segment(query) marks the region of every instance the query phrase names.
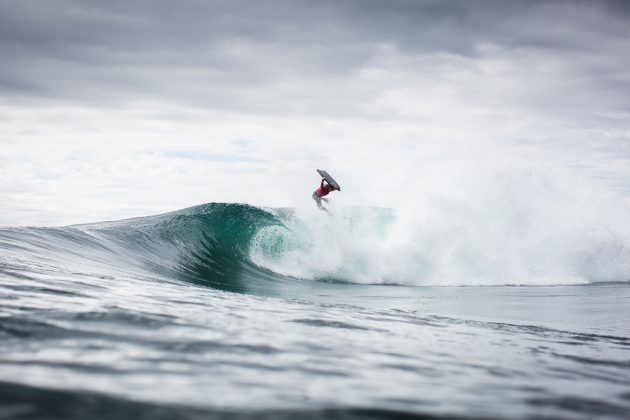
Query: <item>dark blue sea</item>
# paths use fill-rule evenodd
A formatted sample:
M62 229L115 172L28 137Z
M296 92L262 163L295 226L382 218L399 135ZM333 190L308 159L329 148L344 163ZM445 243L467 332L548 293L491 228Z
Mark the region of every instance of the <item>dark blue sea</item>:
M265 209L246 205L212 203L157 216L63 227L0 227L0 418L5 419L286 419L474 418L625 419L630 418L630 289L627 245L604 232L595 242L550 240L513 245L518 238L506 238L504 246L488 248L482 233L421 231L417 225L405 225L394 211L380 208L342 208L330 215L315 210L305 215L290 209Z

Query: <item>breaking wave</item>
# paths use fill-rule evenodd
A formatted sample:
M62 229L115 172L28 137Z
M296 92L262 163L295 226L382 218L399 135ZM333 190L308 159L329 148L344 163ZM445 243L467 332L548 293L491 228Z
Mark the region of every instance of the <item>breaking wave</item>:
M20 258L8 259L2 270L18 272L20 265L35 266L42 270L62 263L69 268L104 276L125 275L181 280L228 291L268 295L275 286L289 287L307 282L315 286L318 282L337 283L424 285L515 285L584 284L600 282L624 282L630 280L630 249L628 237L611 229L604 219L586 218L571 223L546 225L536 217L536 209L494 212L494 217L460 202L436 200L430 209L410 214L385 208L353 207L335 209L331 215L316 210L270 209L241 204L210 203L157 216L58 228L0 228L0 245L3 249L19 251Z

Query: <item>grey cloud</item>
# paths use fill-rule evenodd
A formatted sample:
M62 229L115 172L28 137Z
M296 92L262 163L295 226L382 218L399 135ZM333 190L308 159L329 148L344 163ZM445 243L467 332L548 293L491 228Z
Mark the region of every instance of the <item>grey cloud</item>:
M589 63L584 63L579 54L594 54L603 60L599 74L589 73L595 80L592 86L607 86L612 81L627 86L626 74L617 75L628 62L617 55L629 45L628 4L621 1L594 2L582 1L374 1L189 1L183 2L161 1L26 1L0 1L0 95L7 100L61 100L109 105L127 104L145 100L169 101L202 108L263 112L280 112L293 109L303 112L326 108L335 112L342 112L344 99L332 101L333 90L343 88L348 103L360 101L373 92L350 86L360 69L372 66L383 48L390 47L400 56L409 57L443 53L476 59L484 55L482 47L487 44L502 48L538 48L573 54L572 60L589 72ZM420 71L411 60L410 71Z

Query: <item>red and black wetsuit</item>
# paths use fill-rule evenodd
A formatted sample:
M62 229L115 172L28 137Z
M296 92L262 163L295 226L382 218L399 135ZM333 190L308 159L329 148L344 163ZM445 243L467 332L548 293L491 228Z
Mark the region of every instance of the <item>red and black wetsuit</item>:
M316 190L314 192L312 196L312 197L316 202L318 206L318 207L322 208L321 201L322 197L323 197L327 195L332 191L336 189L333 187L324 180L322 180L320 187Z

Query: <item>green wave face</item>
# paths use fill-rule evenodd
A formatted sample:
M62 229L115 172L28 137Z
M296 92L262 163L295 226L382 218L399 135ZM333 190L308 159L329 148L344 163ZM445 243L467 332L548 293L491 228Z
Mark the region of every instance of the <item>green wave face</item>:
M386 226L393 220L391 211L384 209L347 209L335 219L319 212L306 221L296 216L292 209L265 209L239 204L209 204L185 210L158 224L153 234L168 239L170 243L180 245L180 251L176 258L176 269L173 274L178 278L209 286L226 291L267 295L292 294L288 289L304 287L313 280L331 283L345 283L353 281L353 276L362 265L364 257L357 256L341 261L329 261L336 251L334 240L326 241L326 234L338 238L340 232L353 237L365 231L365 224L381 230L384 236ZM346 270L338 268L348 265ZM326 244L334 247L328 249Z
M136 249L142 248L144 244L149 243L154 247L144 260L148 268L154 272L178 279L203 285L226 291L244 293L269 294L273 291L265 284L271 281L286 281L283 277L257 266L250 261L248 255L251 240L261 228L280 225L280 220L271 213L262 209L246 205L236 204L211 203L152 218L145 218L131 221L127 224L108 229L109 236L125 232L127 244ZM163 257L163 262L155 262L154 256Z
M317 287L311 280L340 284L354 281L352 276L362 264L361 257L352 257L343 261L331 261L330 255L335 252L333 237L338 237L341 231L351 238L365 231L365 225L370 225L370 236L375 228L385 232L385 228L393 219L391 211L384 209L347 209L335 219L321 212L311 213L312 219L302 220L290 209L264 209L242 204L210 203L162 215L99 224L76 226L71 234L77 234L76 230L97 234L106 248L113 248L118 258L123 257L133 268L146 270L145 275L157 275L211 287L224 291L263 295L294 295L301 288ZM350 264L351 270L338 269L345 264ZM326 248L327 242L333 248ZM316 270L322 266L326 270Z

